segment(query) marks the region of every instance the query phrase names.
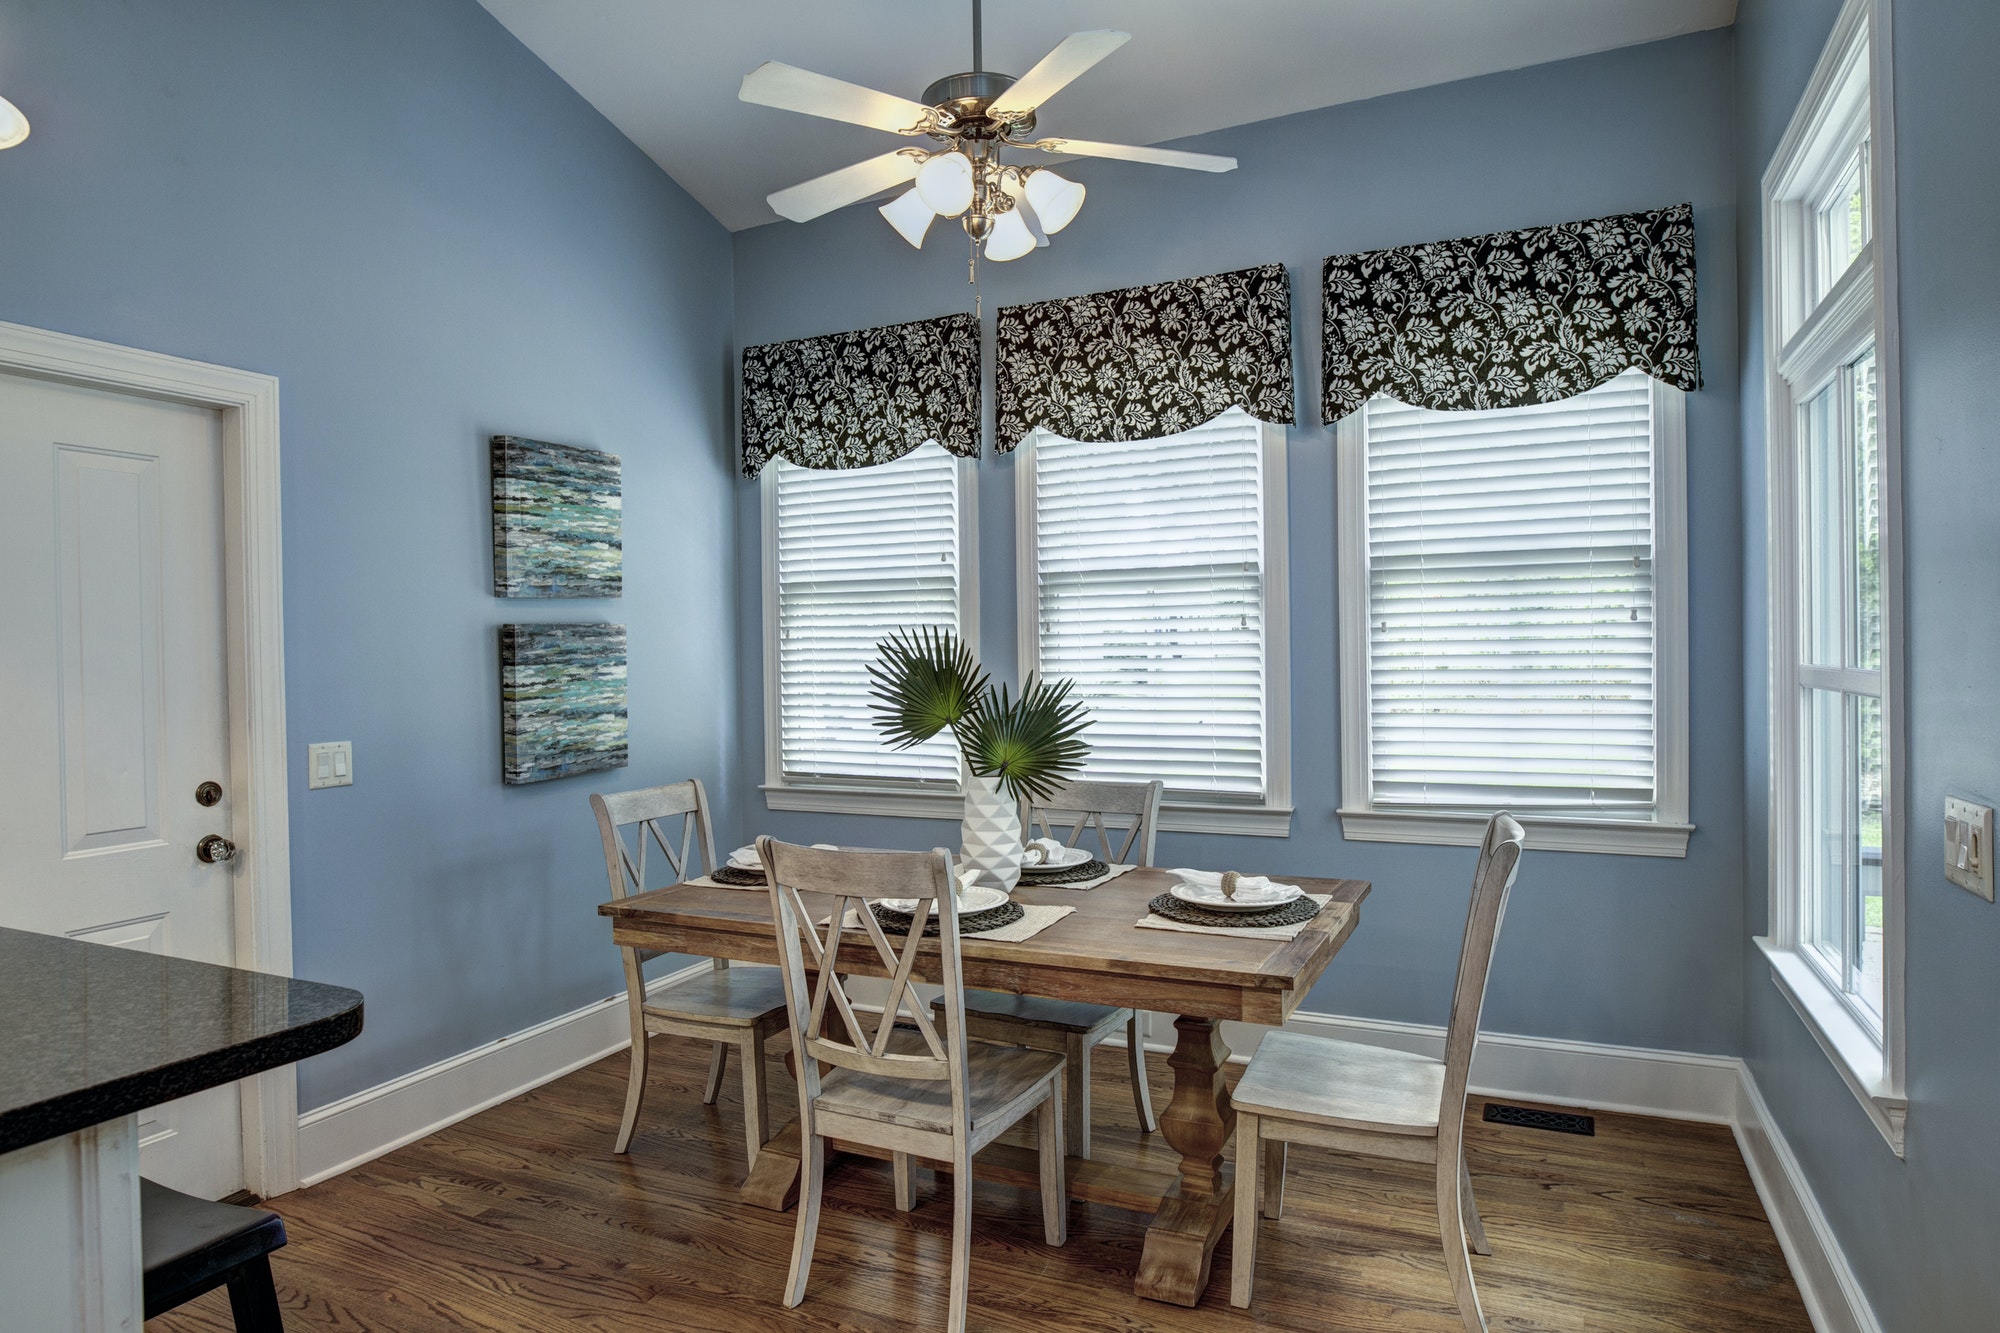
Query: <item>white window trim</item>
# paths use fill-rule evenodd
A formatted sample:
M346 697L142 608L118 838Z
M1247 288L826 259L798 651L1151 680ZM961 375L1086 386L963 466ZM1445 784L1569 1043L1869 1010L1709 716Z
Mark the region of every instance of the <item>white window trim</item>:
M765 781L760 785L768 810L958 819L963 806L958 790L864 783L807 783L785 780L781 753L779 715L777 497L774 462L760 476L764 695ZM977 657L979 650L979 551L977 459L957 459L959 486L958 578L960 636Z
M1896 268L1895 161L1889 0L1848 0L1836 22L1803 98L1762 182L1766 288L1765 294L1770 740L1769 935L1755 939L1772 966L1771 976L1897 1156L1903 1156L1908 1103L1905 1091L1905 783L1900 365ZM1879 1038L1801 952L1798 931L1801 885L1796 853L1800 779L1797 769L1798 609L1793 397L1788 380L1803 380L1854 350L1854 314L1872 305L1878 384L1878 445L1885 463L1882 508L1882 708L1885 748L1882 889L1884 910L1882 1031ZM1872 239L1810 320L1800 321L1807 306L1807 203L1794 197L1816 198L1827 170L1806 171L1800 159L1824 122L1842 115L1840 79L1863 42L1868 43Z
M1693 827L1689 822L1687 524L1685 393L1655 381L1651 383L1654 427L1655 737L1658 768L1658 818L1644 821L1522 815L1533 849L1683 858ZM1344 837L1356 841L1477 847L1484 834L1485 820L1472 814L1376 809L1372 804L1371 739L1368 698L1367 485L1363 410L1356 410L1338 422L1337 530L1342 803L1338 811Z
M1292 824L1289 616L1289 558L1286 427L1259 421L1263 502L1263 607L1265 674L1266 798L1261 802L1194 801L1169 792L1163 797L1159 826L1162 831L1288 837ZM1018 661L1023 676L1038 669L1037 528L1034 489L1034 452L1040 429L1029 433L1015 451L1016 591Z

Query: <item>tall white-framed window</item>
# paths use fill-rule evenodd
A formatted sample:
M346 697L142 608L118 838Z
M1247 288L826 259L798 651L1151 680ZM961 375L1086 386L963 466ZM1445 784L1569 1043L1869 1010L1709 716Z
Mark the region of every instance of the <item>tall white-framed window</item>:
M1804 97L1763 180L1771 755L1769 934L1758 939L1777 983L1899 1156L1907 1110L1903 1081L1903 891L1899 376L1895 337L1893 149L1886 0L1850 0L1841 13Z
M1092 710L1087 778L1165 782L1161 827L1172 830L1288 835L1290 822L1289 667L1284 431L1232 408L1198 428L1160 439L1082 444L1038 429L1017 450L1018 624L1021 671L1076 680L1076 693Z
M813 470L775 459L762 472L766 777L763 789L770 809L937 816L954 814L959 792L955 752L946 736L908 750L886 749L872 719L869 670L878 643L896 629L928 625L951 628L977 651L975 463L956 458L932 441L892 463L852 470Z
M1445 413L1377 397L1341 421L1337 434L1343 832L1356 840L1476 846L1491 812L1506 808L1523 820L1536 848L1684 857L1688 835L1685 414L1683 393L1631 370L1589 391L1551 404Z

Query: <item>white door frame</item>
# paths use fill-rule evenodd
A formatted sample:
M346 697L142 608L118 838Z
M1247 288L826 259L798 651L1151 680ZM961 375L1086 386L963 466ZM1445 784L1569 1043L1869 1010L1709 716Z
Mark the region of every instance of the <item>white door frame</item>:
M242 850L234 864L233 961L236 967L289 976L292 969L282 605L278 382L277 378L0 321L0 371L214 409L221 417L227 676L232 794L232 831ZM241 1082L245 1186L260 1196L271 1197L298 1187L296 1071L287 1065Z

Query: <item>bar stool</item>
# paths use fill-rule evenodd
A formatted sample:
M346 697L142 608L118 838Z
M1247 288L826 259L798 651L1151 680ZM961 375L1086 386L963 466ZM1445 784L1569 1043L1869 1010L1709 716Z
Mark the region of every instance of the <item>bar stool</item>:
M141 1211L144 1318L149 1320L227 1283L236 1333L282 1333L282 1320L267 1255L288 1243L283 1223L277 1214L257 1208L203 1200L141 1178Z

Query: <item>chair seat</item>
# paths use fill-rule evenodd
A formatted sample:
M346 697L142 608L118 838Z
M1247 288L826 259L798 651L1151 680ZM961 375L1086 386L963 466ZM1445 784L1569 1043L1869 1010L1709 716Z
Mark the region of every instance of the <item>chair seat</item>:
M667 988L644 1006L645 1013L749 1028L773 1013L782 1014L786 1004L781 974L775 968L734 966L718 971L708 971Z
M1231 1098L1237 1111L1358 1131L1429 1137L1436 1136L1446 1067L1440 1060L1401 1051L1280 1031L1267 1032Z
M1066 1032L1090 1033L1122 1025L1131 1011L1109 1006L1000 992L966 990L964 994L968 1025L977 1035L981 1018L997 1019L1008 1023Z
M906 1080L837 1068L823 1075L817 1109L909 1128L949 1134L952 1098L947 1082ZM966 1059L971 1129L976 1139L985 1123L1014 1104L1039 1083L1062 1070L1063 1056L1015 1047L968 1045ZM913 1034L898 1033L890 1046L894 1051L907 1040L922 1041Z
M143 1283L145 1316L148 1320L220 1284L235 1269L288 1243L283 1223L277 1214L257 1208L201 1200L144 1178L140 1179Z

